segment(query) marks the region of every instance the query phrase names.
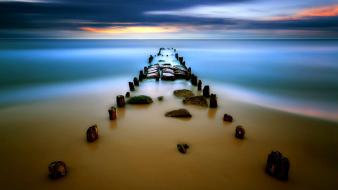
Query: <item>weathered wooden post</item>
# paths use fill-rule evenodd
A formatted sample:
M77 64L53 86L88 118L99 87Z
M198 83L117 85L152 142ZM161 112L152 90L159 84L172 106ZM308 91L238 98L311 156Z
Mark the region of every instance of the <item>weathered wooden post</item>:
M209 103L210 108L217 108L218 107L216 94L211 94L210 99L210 105Z
M125 97L128 98L130 97L130 92L128 92L130 91L126 92Z
M202 81L200 80L198 80L198 91L201 91L202 89Z
M141 70L140 69L139 76L139 81L143 81L144 77L143 71Z
M152 62L153 58L153 56L151 54L148 59L148 63L150 64Z
M146 75L148 69L149 68L145 66L143 69L144 74Z
M115 120L116 118L116 107L112 106L114 107L111 107L108 111L110 120Z
M236 127L235 132L235 137L241 139L243 139L245 134L245 131L243 127L239 125L239 126Z
M117 106L120 107L125 107L125 99L123 95L118 95L116 98Z
M128 82L130 90L131 91L135 91L135 88L133 82Z
M93 142L97 140L99 136L98 135L98 128L96 124L88 128L86 134L88 143L89 142Z
M203 89L203 96L206 97L210 97L210 89L209 85L205 85Z
M287 180L288 178L288 174L290 166L290 163L288 158L283 156L279 151L272 151L268 156L265 170L269 175L274 177L280 180Z
M139 86L139 81L136 76L135 78L134 76L133 81L133 82L135 86Z
M48 166L49 174L49 178L52 179L56 179L61 178L67 175L67 168L65 162L61 161L55 161L51 162Z
M191 84L195 86L197 85L197 76L193 74L191 74Z

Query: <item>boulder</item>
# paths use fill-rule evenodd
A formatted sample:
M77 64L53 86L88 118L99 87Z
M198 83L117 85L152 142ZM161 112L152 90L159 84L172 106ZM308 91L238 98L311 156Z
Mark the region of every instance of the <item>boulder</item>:
M184 109L178 109L176 110L170 111L165 114L166 117L175 117L184 118L188 118L192 117L192 116L188 110Z
M237 126L235 130L235 137L241 139L243 139L245 134L245 131L243 127L241 126Z
M112 106L114 107L111 107L108 111L110 120L115 120L116 118L116 107Z
M288 179L288 175L290 164L288 158L284 157L279 151L272 151L268 156L265 170L268 174L280 180L286 180Z
M124 107L125 105L125 99L123 95L118 95L117 97L116 95L116 100L118 108L119 107Z
M139 81L141 81L145 78L144 74L142 70L140 70L139 75Z
M209 107L212 108L217 108L218 107L216 94L211 94L210 98L210 102Z
M54 161L50 163L48 167L49 171L49 178L52 179L56 179L61 178L67 175L67 168L65 162L61 161Z
M143 95L138 95L140 96L134 96L130 98L127 102L127 103L132 104L149 104L153 103L153 101L151 97Z
M133 82L128 82L130 91L135 91L135 88Z
M224 120L222 121L233 122L233 117L232 116L228 114L224 114L223 119Z
M185 104L196 105L206 107L208 106L207 99L205 97L201 96L191 96L193 97L188 97L184 99L183 98L183 103Z
M191 90L183 89L179 89L181 90L176 90L174 91L174 95L178 97L182 97L187 98L185 97L190 97L194 96L194 94Z
M206 97L210 97L210 89L209 85L205 85L203 89L203 96Z
M189 145L187 144L177 144L177 148L180 153L185 154L186 154L187 150L189 147Z
M96 124L88 128L86 133L87 141L89 142L93 142L97 140L99 136L98 135L98 128Z

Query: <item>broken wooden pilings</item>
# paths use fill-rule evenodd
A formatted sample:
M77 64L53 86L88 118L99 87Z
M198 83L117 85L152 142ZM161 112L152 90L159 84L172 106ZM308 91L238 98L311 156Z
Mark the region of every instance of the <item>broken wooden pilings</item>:
M87 129L86 133L87 141L89 142L93 142L97 140L99 136L98 133L98 128L96 124L92 126Z
M128 82L130 91L135 91L134 83L132 82Z
M148 69L149 68L145 66L143 69L144 75L146 75Z
M145 77L142 70L140 70L139 75L139 81L144 81L142 80L146 78Z
M212 108L217 108L218 107L216 94L211 94L210 99L209 107Z
M50 179L58 179L63 177L67 175L67 168L65 162L61 161L54 161L50 163L48 167L49 173L49 175L48 175Z
M183 62L183 57L178 57L178 59L181 65Z
M152 62L153 58L153 56L151 54L148 59L148 63L150 64Z
M191 74L191 84L195 86L197 85L197 76L193 74Z
M130 92L128 92L130 91L126 92L125 97L128 98L130 97Z
M115 120L116 118L116 107L112 106L108 111L110 120Z
M123 95L119 95L117 96L116 97L116 102L118 107L125 107L125 99Z
M198 88L198 91L201 91L202 89L202 81L200 80L198 80L198 86L197 84Z
M139 86L139 81L136 76L135 78L134 76L133 81L133 82L135 86Z
M203 89L203 96L206 97L210 97L210 89L209 85L205 85Z

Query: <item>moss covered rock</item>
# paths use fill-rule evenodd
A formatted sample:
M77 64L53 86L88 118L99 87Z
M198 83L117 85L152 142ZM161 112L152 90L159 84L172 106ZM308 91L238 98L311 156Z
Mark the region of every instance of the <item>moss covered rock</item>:
M153 103L153 101L151 97L143 95L138 95L140 96L134 96L130 98L127 102L129 104L149 104Z

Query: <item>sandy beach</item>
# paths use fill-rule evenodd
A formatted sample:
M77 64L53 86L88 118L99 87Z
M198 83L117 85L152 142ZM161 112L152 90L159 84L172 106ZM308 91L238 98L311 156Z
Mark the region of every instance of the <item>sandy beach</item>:
M219 108L213 109L182 105L182 99L173 96L173 90L185 88L197 92L196 88L186 81L164 82L146 81L131 95L142 94L151 96L154 100L153 104L146 106L137 106L129 105L125 108L119 108L117 114L118 120L109 121L107 109L115 103L115 97L128 91L127 84L128 78L121 78L100 89L89 89L78 94L70 95L6 107L0 109L1 142L0 146L1 158L0 183L2 189L268 189L330 189L338 185L338 150L338 124L336 123L274 110L243 102L223 92L224 86L210 84L212 92L217 93ZM267 175L264 171L267 155L273 150L278 150L288 157L291 164L288 182L282 182ZM54 181L48 179L48 164L55 160L64 160L70 169L67 177ZM187 108L193 115L191 119L178 119L164 117L165 112L182 107ZM99 128L100 139L93 143L87 143L85 137L86 128L96 123ZM233 136L236 125L242 125L247 133L244 140L238 140ZM176 143L189 143L191 147L185 156L177 152ZM235 118L233 123L222 122L223 113L229 113ZM164 102L159 102L156 98L164 95Z

